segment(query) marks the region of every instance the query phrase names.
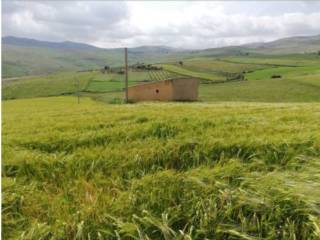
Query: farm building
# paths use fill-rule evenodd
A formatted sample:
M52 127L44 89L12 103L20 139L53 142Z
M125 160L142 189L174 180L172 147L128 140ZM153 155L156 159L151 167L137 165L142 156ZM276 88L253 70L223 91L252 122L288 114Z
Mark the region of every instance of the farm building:
M129 101L134 101L132 102L141 101L151 101L155 100L162 101L196 101L198 98L198 87L199 83L198 79L192 78L179 78L177 79L173 79L156 82L142 84L140 85L132 86L128 88L128 97Z

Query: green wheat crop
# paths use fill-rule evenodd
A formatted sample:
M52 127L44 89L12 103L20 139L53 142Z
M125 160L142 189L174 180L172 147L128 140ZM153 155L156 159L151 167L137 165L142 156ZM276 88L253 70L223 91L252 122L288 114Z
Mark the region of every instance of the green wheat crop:
M75 97L53 97L35 99L13 100L3 102L2 141L2 239L194 239L320 239L320 103L293 104L233 103L208 104L204 103L150 103L122 105L98 103L86 98L78 104Z

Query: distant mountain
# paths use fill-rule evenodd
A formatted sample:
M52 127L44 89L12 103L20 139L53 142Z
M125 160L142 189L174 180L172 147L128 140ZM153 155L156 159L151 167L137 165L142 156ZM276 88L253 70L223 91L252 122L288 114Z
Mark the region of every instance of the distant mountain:
M216 48L212 48L200 50L195 50L191 52L201 56L219 56L244 55L252 53L253 54L272 54L276 55L281 54L289 54L312 53L320 51L320 34L315 36L309 36L293 37L285 38L269 42L258 42L252 43L236 46L232 46Z
M15 45L13 46L29 47L50 48L57 49L80 50L104 50L117 51L124 50L121 48L100 48L92 45L81 43L74 42L70 41L56 42L46 41L42 41L34 39L16 37L12 36L2 37L2 44ZM175 48L164 46L138 46L140 47L129 48L128 51L132 53L154 54L159 53L168 53L181 51L183 50Z
M48 74L59 71L73 71L91 69L100 69L106 65L111 66L122 66L124 61L123 57L124 55L123 48L100 48L86 44L67 41L63 42L57 42L41 41L33 39L14 37L11 36L2 38L2 78L30 75ZM142 46L128 49L129 54L129 64L138 62L153 63L163 61L173 60L177 58L177 53L182 50L164 46Z
M304 53L318 51L320 50L320 35L315 35L317 36L302 36L292 37L280 39L274 41L262 43L255 43L243 45L242 46L258 52L267 53Z
M2 44L15 45L15 46L28 47L52 48L55 49L64 49L83 50L98 50L99 48L88 44L73 42L70 41L58 42L42 41L33 39L16 37L12 36L5 36L7 37L2 37Z

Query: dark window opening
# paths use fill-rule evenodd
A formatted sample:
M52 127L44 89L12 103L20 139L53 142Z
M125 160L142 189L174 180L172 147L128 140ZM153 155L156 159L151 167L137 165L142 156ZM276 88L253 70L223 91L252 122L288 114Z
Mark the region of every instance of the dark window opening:
M160 90L156 89L156 93L159 93L159 91Z

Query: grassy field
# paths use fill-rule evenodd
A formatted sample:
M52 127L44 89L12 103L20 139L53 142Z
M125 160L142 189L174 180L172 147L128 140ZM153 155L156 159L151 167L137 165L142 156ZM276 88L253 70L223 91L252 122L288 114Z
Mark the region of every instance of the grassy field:
M320 75L315 75L303 76L297 76L281 79L262 79L258 81L253 80L238 82L233 82L222 84L206 84L200 85L199 92L200 101L211 102L227 101L248 102L320 102Z
M105 74L98 74L92 79L90 81L86 89L87 92L109 92L122 91L124 87L125 75L123 74L112 73L109 73ZM129 71L129 86L138 84L141 82L151 81L150 75L149 75L147 71Z
M15 78L11 80L3 80L2 83L3 87L2 91L4 100L11 99L39 97L66 95L77 94L79 90L82 95L91 96L95 98L106 92L108 100L115 92L123 91L125 84L125 74L109 73L104 74L99 71L91 71L89 72L62 72L58 74L52 74L44 76L40 76L21 78ZM152 77L166 77L170 78L179 75L161 71L161 73L153 71L151 77L147 71L129 71L129 86L150 81L156 81L156 79L152 79Z
M187 60L183 62L183 67L190 70L196 71L209 72L224 76L225 74L232 73L240 73L244 71L252 71L260 69L268 68L268 65L258 64L236 63L231 62L223 59L217 58L193 58Z
M197 77L208 83L226 80L229 74L241 74L245 71L245 78L249 81L244 81L213 84L201 84L199 90L199 99L206 102L229 101L272 102L320 102L320 62L316 60L314 56L297 55L293 55L291 59L289 56L271 56L263 58L259 56L229 57L221 58L194 58L185 60L182 67L175 63L161 65L173 75L182 75L192 77ZM119 92L124 88L124 75L118 74L102 74L97 71L95 72L71 73L73 72L56 74L40 77L36 77L11 81L3 81L3 99L13 99L30 97L53 96L69 94L75 94L78 90L77 82L79 78L80 84L81 94L85 96L89 96L94 99L106 102L112 102L116 99L122 98L123 94ZM129 85L134 85L150 79L150 75L146 72L129 72ZM281 78L275 79L271 79L274 74L281 75Z
M177 64L160 64L159 66L163 67L165 70L184 76L188 76L197 78L205 80L213 81L217 81L222 80L225 78L217 74L206 72L192 70L188 70L188 69L182 66L178 66Z
M62 73L43 76L32 77L24 79L8 80L2 81L2 98L5 99L28 98L35 97L52 96L74 94L80 90L81 91L85 90L89 82L96 74L95 72L62 72Z
M228 61L232 63L253 64L258 64L270 66L289 66L293 67L296 66L300 66L319 65L319 62L320 56L312 54L299 54L281 55L277 54L279 55L272 55L268 56L264 55L260 55L240 56L232 56L224 57L223 60Z
M75 97L53 97L34 99L3 101L2 140L2 227L4 239L290 239L320 239L320 131L320 103L288 104L236 103L151 103L128 105L107 105L84 98L79 105Z
M106 65L113 66L119 66L124 64L123 55L124 53L122 48L106 49L96 48L73 42L55 43L51 43L20 38L3 37L2 46L2 75L5 77L13 77L29 75L37 75L50 74L65 71L72 71L92 69L100 69ZM320 35L304 37L280 39L276 41L262 44L257 44L242 46L235 46L197 50L177 49L164 46L144 46L128 49L129 55L129 63L132 64L139 62L150 63L163 63L183 61L192 58L221 58L230 57L232 61L237 60L242 62L248 60L248 63L257 64L257 60L262 64L270 64L269 59L273 59L273 64L288 65L297 65L304 64L305 60L300 61L302 55L304 59L308 58L309 62L314 61L319 61L320 56L317 54L320 48ZM256 58L256 61L252 62L252 58ZM215 65L219 65L218 61Z
M274 74L277 75L281 75L282 78L290 79L293 77L298 77L302 76L305 77L309 75L316 75L316 77L318 77L320 73L320 63L317 65L306 66L292 67L279 67L271 68L260 70L250 73L246 75L249 80L251 80L270 79Z

